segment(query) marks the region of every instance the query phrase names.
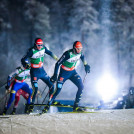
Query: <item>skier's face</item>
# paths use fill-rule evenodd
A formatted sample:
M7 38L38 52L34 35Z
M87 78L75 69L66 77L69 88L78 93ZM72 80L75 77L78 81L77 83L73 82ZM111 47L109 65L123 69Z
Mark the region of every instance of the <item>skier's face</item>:
M82 48L76 48L75 46L76 53L78 53L79 54L82 50Z
M39 50L44 46L42 44L38 45L36 44L37 49Z

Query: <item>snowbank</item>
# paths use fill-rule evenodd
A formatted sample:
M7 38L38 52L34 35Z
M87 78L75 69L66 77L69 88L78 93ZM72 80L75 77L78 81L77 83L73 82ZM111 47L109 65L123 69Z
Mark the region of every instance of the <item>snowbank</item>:
M69 114L61 113L48 113L40 116L28 115L13 115L5 116L4 119L1 115L0 118L0 134L134 134L134 109L127 110L125 109L123 110L107 110L99 111L95 113L67 113Z

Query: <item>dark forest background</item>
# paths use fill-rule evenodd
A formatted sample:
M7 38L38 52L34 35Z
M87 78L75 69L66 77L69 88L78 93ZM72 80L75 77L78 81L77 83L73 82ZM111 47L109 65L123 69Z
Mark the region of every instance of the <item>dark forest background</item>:
M118 79L119 87L119 94L122 94L122 92L127 90L130 86L134 86L133 74L134 72L134 4L133 0L0 0L0 64L0 83L1 85L5 82L8 75L14 71L16 67L21 65L20 59L25 55L28 48L32 47L36 37L41 37L48 48L59 57L63 54L63 52L71 48L72 48L73 42L77 40L81 41L83 45L83 52L88 63L91 67L91 72L86 78L84 85L85 85L85 89L83 93L83 101L87 101L97 103L99 100L98 95L95 88L96 80L101 76L104 71L109 71ZM65 84L62 91L58 97L61 99L74 99L77 89L72 83L68 81ZM46 55L44 63L44 67L48 74L52 77L55 62L52 58ZM83 65L80 63L76 71L81 75L82 79L84 78L85 74ZM39 90L43 90L45 85L40 81ZM5 90L3 86L0 90L1 90L1 98L3 95Z

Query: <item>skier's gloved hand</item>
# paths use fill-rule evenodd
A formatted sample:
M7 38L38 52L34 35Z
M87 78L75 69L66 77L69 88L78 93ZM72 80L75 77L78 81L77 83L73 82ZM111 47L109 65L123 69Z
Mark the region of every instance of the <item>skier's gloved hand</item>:
M10 89L8 89L7 88L6 93L10 93Z
M5 87L7 91L9 88L9 86L7 85Z
M26 64L25 67L26 69L30 69L31 65L30 67L30 64Z
M51 82L55 83L56 80L57 82L57 74L54 74L50 79Z
M85 67L85 71L86 73L90 73L90 66L88 64L84 65Z
M6 85L5 87L6 89L6 93L10 93L10 88L9 90L10 86Z

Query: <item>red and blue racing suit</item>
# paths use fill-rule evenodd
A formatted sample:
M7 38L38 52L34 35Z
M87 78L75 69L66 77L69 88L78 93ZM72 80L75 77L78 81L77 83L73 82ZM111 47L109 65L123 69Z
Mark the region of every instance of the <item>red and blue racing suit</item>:
M17 72L12 75L12 76L8 76L7 85L10 86L11 82L10 84L10 79L11 81L13 75L14 76L16 76L14 81L12 85L10 96L10 97L7 104L6 109L8 110L15 98L15 96L18 90L21 89L29 94L27 101L27 104L30 104L31 102L31 96L33 91L32 90L27 83L24 82L28 75L29 75L30 71L29 69L25 69L19 68L15 71Z
M29 94L23 90L21 89L19 89L16 94L15 97L14 108L17 108L20 98L20 95L22 95L27 101L29 97Z

